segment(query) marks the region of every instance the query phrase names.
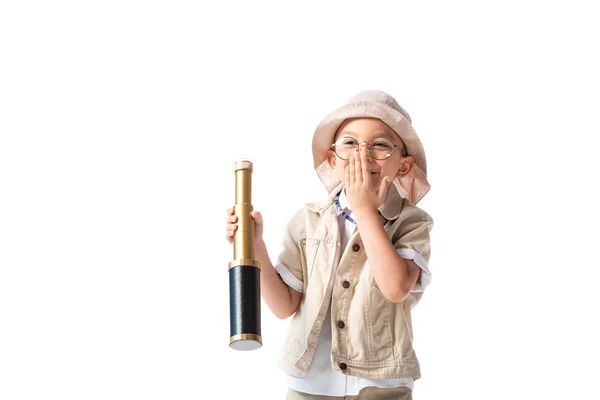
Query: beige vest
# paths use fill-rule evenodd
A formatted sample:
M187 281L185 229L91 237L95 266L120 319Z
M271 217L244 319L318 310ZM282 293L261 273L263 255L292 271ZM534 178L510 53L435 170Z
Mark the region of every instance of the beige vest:
M332 368L347 374L374 379L420 377L419 363L413 347L413 338L411 310L421 298L423 292L413 292L401 303L391 303L385 298L377 286L370 268L358 230L350 237L346 249L341 249L336 208L331 197L325 202L308 204L295 215L288 225L283 242L283 248L276 262L286 267L303 285L303 297L299 308L292 319L284 345L284 349L280 364L281 370L296 376L304 376L312 360L322 325L328 308L332 298ZM399 249L411 249L419 253L427 263L430 255L429 236L434 221L427 213L400 197L397 191L392 188L379 210L381 222L391 242Z

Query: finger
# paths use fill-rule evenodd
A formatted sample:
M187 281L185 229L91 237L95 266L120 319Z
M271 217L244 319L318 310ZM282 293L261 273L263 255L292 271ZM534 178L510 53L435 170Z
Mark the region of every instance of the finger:
M365 182L365 178L367 178L363 176L363 166L362 153L364 146L360 149L359 153L356 158L356 163L355 167L356 169L357 181L361 183L361 184Z
M349 168L349 172L350 184L353 185L356 183L355 168L355 160L354 162L355 157L353 156L351 156L349 160L349 165L348 163Z
M348 164L345 168L344 182L346 187L347 188L351 187L350 174L350 168Z
M229 228L226 231L226 236L227 240L231 242L232 241L234 236L237 229L237 226L233 226L232 228L227 227Z
M360 155L361 163L361 167L362 178L364 182L370 182L370 174L368 170L367 154L367 150L366 146L362 146Z
M362 184L363 182L362 170L361 161L361 157L360 150L356 155L354 169L355 167L356 183L358 184Z
M358 153L353 159L352 169L353 173L352 174L353 182L356 186L360 184L362 180L360 175L359 159L360 157Z
M230 215L234 215L234 211L233 208L228 208L227 212L229 216Z
M371 174L369 171L369 162L367 161L369 157L369 152L368 154L367 149L365 146L365 149L362 154L363 177L363 178L366 182L370 182L371 180Z
M235 215L231 215L226 218L226 222L233 223L237 222L238 221L238 217Z

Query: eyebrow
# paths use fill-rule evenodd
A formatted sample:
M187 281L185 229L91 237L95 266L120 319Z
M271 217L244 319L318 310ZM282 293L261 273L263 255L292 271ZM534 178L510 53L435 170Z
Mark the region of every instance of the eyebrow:
M391 140L394 141L395 137L389 133L384 131L379 131L373 138L373 139L381 137L386 137ZM340 133L340 137L341 136L347 135L352 137L355 138L355 136L359 136L354 132L351 132L345 130Z

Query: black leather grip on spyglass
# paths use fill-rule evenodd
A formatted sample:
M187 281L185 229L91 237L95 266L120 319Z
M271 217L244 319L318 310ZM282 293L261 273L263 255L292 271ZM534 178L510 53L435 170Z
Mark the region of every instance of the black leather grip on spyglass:
M245 266L241 265L230 269L229 274L230 310L230 337L246 334L255 335L261 338L260 279L260 270L253 266Z

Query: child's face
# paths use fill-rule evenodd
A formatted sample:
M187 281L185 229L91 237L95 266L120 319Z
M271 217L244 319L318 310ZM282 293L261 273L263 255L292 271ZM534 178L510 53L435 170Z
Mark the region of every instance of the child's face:
M411 155L401 156L406 153L403 143L395 132L381 120L374 118L357 118L347 120L341 125L334 139L339 154L345 155L351 153L345 153L341 150L342 146L349 146L358 143L360 150L366 152L368 169L371 173L372 182L375 188L379 188L382 178L387 177L393 178L407 174L415 161ZM340 181L344 182L345 174L345 169L349 162L339 157L334 150L330 149L327 155L328 163ZM380 159L385 157L387 145L391 141L395 146L388 159ZM367 152L367 143L372 143L371 150L373 154ZM372 141L380 138L385 138L389 141ZM352 152L353 157L357 157L360 153Z

